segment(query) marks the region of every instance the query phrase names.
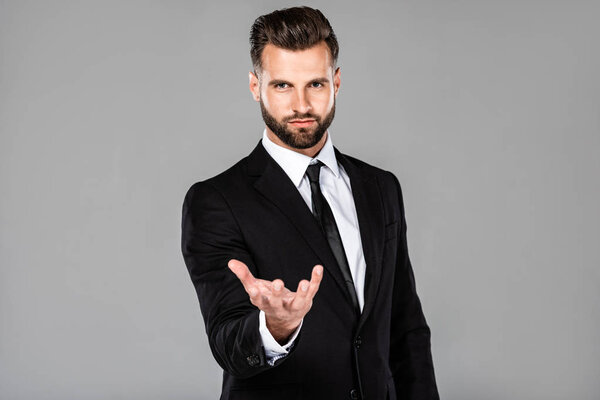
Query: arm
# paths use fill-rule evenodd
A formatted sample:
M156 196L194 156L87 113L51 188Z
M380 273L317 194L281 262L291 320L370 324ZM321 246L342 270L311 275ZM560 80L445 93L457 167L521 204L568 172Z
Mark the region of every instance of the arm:
M266 362L259 330L259 310L248 301L248 296L237 278L227 266L230 259L235 258L244 262L252 272L256 273L255 267L233 215L222 195L210 183L200 182L195 184L188 190L183 204L182 221L182 251L185 262L198 297L212 353L219 365L227 372L238 377L249 377L271 367Z
M225 199L214 186L206 182L198 182L189 189L184 200L182 216L182 253L191 278L197 293L212 353L221 367L230 374L243 378L250 377L283 361L282 355L293 351L293 342L297 338L303 318L312 305L312 299L318 289L322 275L322 266L315 266L310 282L303 280L299 282L297 293L286 288L281 280L268 281L255 278L257 271L237 222ZM287 349L269 345L269 336L280 343L289 340ZM263 311L264 319L260 318L259 310ZM267 355L263 348L266 339ZM275 347L276 355L271 351Z
M392 174L396 187L400 209L400 233L398 237L398 247L392 304L392 318L390 352L390 364L393 375L397 398L415 400L439 400L435 378L430 345L430 330L426 322L416 290L416 286L413 271L409 257L407 243L407 231L403 198L400 185L396 177Z

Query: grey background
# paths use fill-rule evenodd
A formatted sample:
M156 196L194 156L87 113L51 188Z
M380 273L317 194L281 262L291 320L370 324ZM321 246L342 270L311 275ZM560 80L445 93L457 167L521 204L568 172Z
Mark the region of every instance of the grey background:
M186 189L194 182L219 173L250 152L263 133L260 113L248 90L248 30L256 16L294 3L283 2L103 1L0 1L0 398L11 399L212 399L219 394L221 373L209 350L197 299L180 252L181 206ZM600 167L599 2L585 1L399 1L362 3L308 1L328 16L339 38L342 81L335 120L331 128L333 143L342 151L396 173L404 188L410 253L424 310L432 331L432 350L442 399L598 399L600 368L600 245Z

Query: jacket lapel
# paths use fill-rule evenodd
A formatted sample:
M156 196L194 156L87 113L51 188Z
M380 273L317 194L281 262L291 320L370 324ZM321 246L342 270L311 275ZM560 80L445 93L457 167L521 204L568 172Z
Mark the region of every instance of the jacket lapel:
M363 309L359 321L359 330L371 311L374 303L381 275L383 243L384 237L384 225L383 206L376 177L361 168L348 157L343 154L334 146L336 158L342 165L349 177L357 214L362 245L366 265L364 303Z
M334 256L320 227L295 186L283 170L264 148L260 140L248 158L248 175L258 177L254 184L255 189L278 208L298 230L324 267L334 279L339 288L344 293L351 308L352 304L341 273ZM343 154L334 146L337 161L343 166L349 177L358 218L362 246L366 264L365 289L365 302L359 322L359 329L373 307L381 273L381 258L384 234L384 220L380 195L376 178Z
M255 189L271 202L287 217L290 222L299 232L313 251L323 266L331 275L340 289L347 298L349 306L351 302L344 283L343 277L326 239L312 213L307 206L299 192L285 172L267 152L260 142L249 156L248 161L248 173L252 176L258 176L254 184Z

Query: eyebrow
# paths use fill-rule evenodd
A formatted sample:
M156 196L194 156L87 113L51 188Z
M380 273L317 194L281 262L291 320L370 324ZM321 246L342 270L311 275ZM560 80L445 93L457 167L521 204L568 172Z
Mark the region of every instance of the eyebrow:
M279 79L275 79L270 81L269 82L269 86L274 86L280 84L287 84L291 86L292 85L290 82L283 80ZM329 79L325 77L321 77L310 80L310 83L314 83L314 82L323 84L329 82Z

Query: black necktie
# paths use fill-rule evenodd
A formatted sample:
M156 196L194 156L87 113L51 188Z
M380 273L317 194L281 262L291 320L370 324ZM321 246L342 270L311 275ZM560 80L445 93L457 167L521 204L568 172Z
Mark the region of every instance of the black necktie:
M312 202L312 210L313 214L319 223L326 237L344 278L351 300L356 311L359 315L361 313L352 277L347 259L337 225L334 216L330 207L322 193L319 182L320 168L324 165L321 161L317 160L317 162L308 166L306 173L310 181Z

